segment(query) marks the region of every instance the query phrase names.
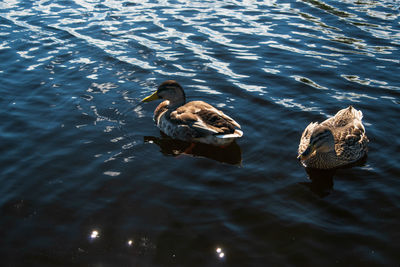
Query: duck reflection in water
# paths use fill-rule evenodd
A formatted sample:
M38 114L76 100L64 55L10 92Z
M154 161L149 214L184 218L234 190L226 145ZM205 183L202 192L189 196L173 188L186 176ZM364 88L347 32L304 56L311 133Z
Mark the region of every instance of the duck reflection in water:
M233 165L241 165L242 159L241 154L241 150L239 146L235 141L231 143L227 146L222 147L200 143L194 143L173 139L161 132L160 131L161 137L147 136L144 137L144 142L157 144L160 148L162 153L166 155L177 157L177 156L186 155L197 157L203 157L215 160L219 162L225 163Z
M351 164L346 165L342 167L330 169L317 169L313 168L305 167L305 170L311 182L303 182L299 183L308 187L314 193L320 197L324 197L328 195L333 191L334 181L333 177L338 170L348 169L354 167L360 166L364 166L367 160L367 155L366 155L358 161Z

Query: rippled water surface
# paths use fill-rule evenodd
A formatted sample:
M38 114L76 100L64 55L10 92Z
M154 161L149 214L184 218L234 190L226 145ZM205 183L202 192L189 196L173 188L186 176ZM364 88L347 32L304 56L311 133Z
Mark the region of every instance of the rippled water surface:
M324 1L314 0L292 1L117 1L76 0L0 1L0 148L0 253L2 266L322 266L361 266L378 265L397 266L400 262L400 157L400 38L399 1ZM175 79L184 86L188 99L201 99L219 108L236 119L242 126L245 136L226 149L198 145L188 154L187 144L165 138L154 125L151 114L158 103L140 104L140 100L154 91L158 84L167 79ZM363 110L365 129L370 140L368 160L359 166L316 175L308 174L296 159L299 140L303 130L310 121L322 121L348 105Z

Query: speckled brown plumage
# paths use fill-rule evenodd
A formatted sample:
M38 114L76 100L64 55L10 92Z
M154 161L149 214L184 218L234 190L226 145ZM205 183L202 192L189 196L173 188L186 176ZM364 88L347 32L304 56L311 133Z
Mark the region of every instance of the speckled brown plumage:
M340 167L357 161L366 155L368 139L365 133L365 129L362 123L362 112L357 110L350 105L348 108L340 110L336 115L326 120L319 124L315 122L309 124L304 131L301 137L299 147L298 149L299 157L304 166L312 168L326 169ZM329 136L333 136L334 146L333 150L322 153L317 149L314 149L313 152L306 156L302 156L310 145L310 140L312 143L314 135L317 144L325 148L329 146L325 143L329 143ZM322 129L329 131L330 133L322 134L316 133Z

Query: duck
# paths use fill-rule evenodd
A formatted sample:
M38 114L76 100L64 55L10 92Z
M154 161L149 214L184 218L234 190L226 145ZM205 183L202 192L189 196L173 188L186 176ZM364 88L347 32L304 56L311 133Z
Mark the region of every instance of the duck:
M340 110L332 117L320 123L316 122L311 122L303 131L298 149L298 158L304 167L315 169L333 169L346 166L359 161L365 157L368 151L367 144L369 141L366 135L364 126L362 122L363 115L362 111L358 110L351 106Z
M240 130L241 126L236 121L213 106L203 101L194 101L186 102L186 95L181 85L176 80L168 80L161 83L153 94L141 100L141 102L148 102L160 99L164 101L159 104L155 109L153 119L158 128L165 134L171 138L193 143L200 143L223 147L231 144L234 140L243 136L243 132Z

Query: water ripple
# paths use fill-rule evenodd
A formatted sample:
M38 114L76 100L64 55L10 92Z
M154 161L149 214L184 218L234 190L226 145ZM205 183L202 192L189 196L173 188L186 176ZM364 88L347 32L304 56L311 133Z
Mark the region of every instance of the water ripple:
M220 1L146 0L142 1L48 0L29 1L13 0L0 2L0 102L1 108L0 203L1 229L10 229L2 234L5 265L60 263L64 265L151 265L212 266L223 263L230 266L295 265L325 265L333 262L353 266L398 264L398 246L391 241L398 228L399 170L397 158L399 143L397 125L400 118L400 83L398 77L400 51L399 2L390 0L329 1L315 0L290 1L268 0ZM177 79L184 87L188 100L202 99L226 112L241 124L245 136L227 149L198 146L174 141L161 134L152 121L155 103L140 104L140 99L154 91L164 79ZM370 150L366 165L325 175L322 182L311 178L296 160L297 147L303 129L312 121L322 121L350 104L363 111Z

